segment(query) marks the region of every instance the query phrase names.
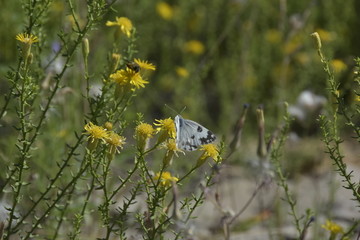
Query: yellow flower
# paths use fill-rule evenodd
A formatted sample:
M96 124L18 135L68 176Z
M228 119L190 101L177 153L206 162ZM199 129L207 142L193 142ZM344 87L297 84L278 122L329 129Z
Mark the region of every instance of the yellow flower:
M91 151L92 150L96 147L99 140L101 140L104 142L109 138L109 134L107 131L107 130L100 126L94 125L91 121L84 126L84 128L86 131L87 132L83 134L88 134L88 147Z
M106 26L119 26L119 29L128 37L130 37L131 36L131 32L133 28L132 22L127 18L125 17L119 17L121 18L116 17L116 21L115 22L109 21L106 22Z
M189 76L189 73L186 68L177 66L175 70L177 74L181 77L186 78Z
M347 69L347 65L341 60L337 59L335 59L330 62L330 63L336 73L338 73L342 72Z
M186 42L184 47L186 51L196 55L200 55L205 51L205 47L204 47L203 43L197 40L192 40L187 42Z
M141 123L136 127L135 132L135 137L137 141L137 146L138 144L139 149L143 151L145 149L147 142L147 140L153 136L155 131L155 130L152 126L152 125L145 123Z
M107 140L106 138L106 142L109 144L110 148L108 154L108 156L110 160L113 159L114 154L117 152L119 153L120 152L119 148L123 148L123 146L125 143L126 138L119 135L112 131L110 133L109 131L109 136Z
M161 173L160 172L156 173L155 177L154 175L154 180L158 180L160 181L160 185L164 187L169 187L171 186L173 182L177 182L179 179L176 177L171 176L171 173L166 171Z
M22 50L23 57L25 64L25 66L28 66L29 62L31 65L32 60L31 47L32 44L37 42L39 41L37 37L31 34L21 33L19 34L17 34L16 39L17 40L23 43Z
M166 20L170 20L172 19L174 15L174 11L172 7L168 4L165 2L159 2L158 4L157 2L156 9L157 13L164 19Z
M175 139L170 139L165 143L165 147L167 150L168 151L174 152L177 156L177 152L180 152L185 153L182 150L178 149Z
M170 139L163 145L167 150L163 159L163 167L165 168L171 164L172 159L174 155L178 156L177 153L177 152L181 152L184 153L183 151L177 148L177 145L175 139Z
M151 138L153 135L155 130L154 129L152 126L152 125L145 123L140 123L136 128L136 135L142 137L147 138Z
M37 37L31 34L21 33L16 35L16 40L17 40L26 44L32 44L39 41Z
M360 102L360 96L358 95L355 96L355 101ZM360 194L360 193L359 192L359 194Z
M128 91L131 87L131 90L135 91L137 89L146 87L145 86L145 84L148 84L148 81L144 80L140 74L140 73L133 70L127 67L126 70L122 69L117 71L114 73L110 75L110 79L116 83L118 84L116 91L116 96L117 96L121 95L117 93L122 93Z
M174 122L171 118L166 118L168 119L159 120L156 119L155 121L158 122L153 124L158 127L156 129L157 133L162 132L158 140L158 143L160 143L164 141L168 138L175 138L176 136L176 131Z
M202 154L199 158L197 162L197 167L201 166L207 159L207 158L211 158L215 160L217 162L221 161L221 159L219 155L219 151L215 145L213 144L207 144L201 146L200 150L204 152Z
M84 128L87 132L85 133L89 135L88 139L89 138L91 138L93 140L97 139L101 140L105 140L108 139L109 135L107 131L107 130L100 126L94 125L91 121L84 126Z
M331 220L326 220L326 224L322 225L321 227L331 232L332 235L335 235L339 233L344 233L344 231L342 227L334 222L330 221Z
M110 133L109 131L109 135L107 139L106 140L107 143L113 146L120 148L122 148L122 147L125 143L126 138L119 135L114 132L111 131Z
M124 72L127 70L119 70L114 73L110 75L110 79L116 83L120 85L126 85L128 83L128 79L126 78Z
M155 64L154 66L152 63L148 63L147 61L143 61L139 59L134 59L134 62L139 65L141 69L151 70L155 71L153 70L156 70Z
M148 81L144 80L140 74L141 73L136 73L136 72L130 69L127 69L125 76L128 78L131 85L135 87L132 88L132 90L135 90L135 88L139 89L140 88L144 88L146 83L147 85L148 83Z

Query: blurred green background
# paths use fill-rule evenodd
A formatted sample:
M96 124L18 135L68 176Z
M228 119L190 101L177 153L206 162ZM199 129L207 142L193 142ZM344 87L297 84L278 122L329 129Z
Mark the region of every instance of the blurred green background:
M360 2L356 0L341 1L337 0L302 1L228 0L154 1L140 0L137 1L117 1L102 21L89 33L90 49L89 65L91 82L95 86L102 83L102 74L108 66L114 42L114 28L105 26L106 21L114 21L116 17L128 17L136 28L137 40L135 44L138 52L134 57L149 61L157 65L157 70L147 78L150 82L145 89L140 90L132 105L128 116L130 121L136 118L135 112L142 112L149 123L155 118L174 116L174 112L165 107L165 103L179 112L186 106L183 116L200 122L219 135L229 135L244 103L250 104L246 131L256 134L256 117L255 110L260 103L264 106L266 123L273 130L282 118L283 101L295 104L300 93L305 90L309 90L315 94L327 97L326 78L310 34L315 31L321 35L323 50L330 61L340 85L340 92L349 104L354 101L353 88L353 58L360 55L359 11ZM73 138L72 131L82 129L84 122L84 115L88 113L83 95L85 91L81 50L78 50L72 66L66 74L62 83L64 88L60 94L53 108L53 120L47 127L52 134L42 138L64 137L64 142ZM70 34L73 22L66 2L57 0L50 3L48 12L39 25L33 28L33 33L39 37L40 42L34 45L36 73L40 86L44 85L50 71L56 72L57 64L61 66L61 58L48 69L43 69L47 62L60 47L59 32ZM0 34L1 47L0 58L0 89L2 95L7 93L9 85L4 76L10 67L15 67L18 56L16 34L23 32L28 20L24 6L21 1L9 1L1 0L0 19L1 23ZM81 23L86 21L86 4L82 1L75 1L74 5ZM9 133L16 120L9 117L4 119L5 123L1 133ZM125 37L120 42L120 54L128 47Z
M138 51L136 56L156 64L157 70L149 79L151 83L147 88L139 93L135 102L136 110L150 116L160 117L166 103L178 111L187 106L184 115L205 123L218 132L227 132L229 120L235 121L243 103L250 103L255 109L258 104L264 104L267 119L279 118L278 110L283 100L293 104L301 91L310 90L317 94L326 95L326 78L309 34L318 30L323 42L323 50L330 59L341 85L342 91L351 101L352 75L353 57L359 55L359 31L360 21L357 15L360 5L359 1L354 0L342 1L338 0L308 1L263 1L229 0L155 1L139 1L118 1L113 5L113 9L89 36L91 53L89 62L93 83L102 83L100 74L107 64L106 58L113 43L114 29L105 26L105 22L109 20L113 21L117 15L130 18L137 30L138 39L136 43ZM14 67L17 59L15 35L24 31L24 24L27 20L21 1L1 1L0 40L2 45L0 59L1 77L10 66ZM42 43L41 56L41 64L45 64L59 40L56 34L61 30L67 33L71 27L71 20L68 9L63 1L53 1L50 5L48 14L43 20L43 28L34 28ZM82 71L74 71L80 67L81 58L75 60L74 66L64 84L80 95ZM86 21L86 9L84 2L76 1L75 6L81 20ZM7 92L6 83L2 76L1 85L1 93Z

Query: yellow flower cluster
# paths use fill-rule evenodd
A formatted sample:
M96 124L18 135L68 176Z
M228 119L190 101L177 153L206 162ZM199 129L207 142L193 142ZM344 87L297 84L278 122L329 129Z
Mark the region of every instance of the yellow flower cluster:
M108 144L109 146L109 154L112 155L116 152L119 152L119 148L122 148L125 143L125 137L121 136L116 133L112 131L109 131L113 128L111 123L107 123L105 124L105 128L101 126L94 125L91 121L84 126L85 132L86 130L85 134L89 135L88 138L88 147L91 151L92 150L96 148L98 142L101 141Z

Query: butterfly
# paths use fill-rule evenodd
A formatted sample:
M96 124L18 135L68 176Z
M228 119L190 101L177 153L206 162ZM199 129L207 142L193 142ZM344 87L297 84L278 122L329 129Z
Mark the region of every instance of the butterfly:
M200 145L208 144L216 140L216 136L212 132L198 123L194 122L194 121L182 118L180 115L177 115L174 120L176 131L176 144L178 148L183 150L190 151L196 150Z

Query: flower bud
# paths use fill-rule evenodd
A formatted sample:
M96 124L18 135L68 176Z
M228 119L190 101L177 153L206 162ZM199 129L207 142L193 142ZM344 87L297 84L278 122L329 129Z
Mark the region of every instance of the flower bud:
M321 49L322 46L321 39L318 33L316 32L313 33L309 36L312 36L314 40L315 46L318 50Z

